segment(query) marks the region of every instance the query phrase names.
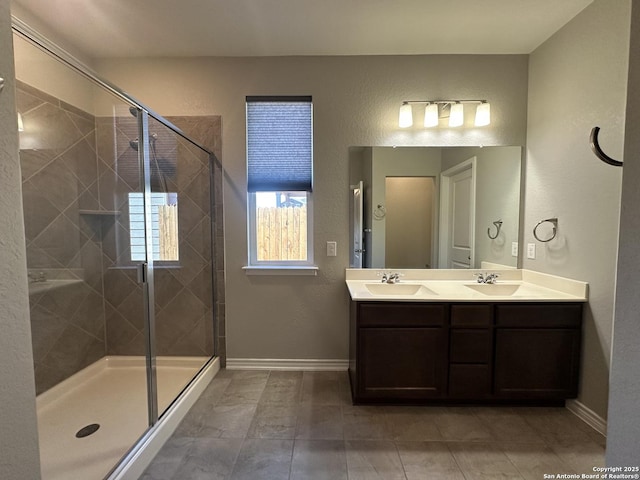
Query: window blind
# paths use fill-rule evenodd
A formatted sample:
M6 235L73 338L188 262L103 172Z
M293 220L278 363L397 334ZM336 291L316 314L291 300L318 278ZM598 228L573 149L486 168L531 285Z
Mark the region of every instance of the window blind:
M312 124L312 100L310 96L298 97L256 97L250 96L246 98L247 120L247 167L249 192L270 191L312 191L312 167L313 147Z

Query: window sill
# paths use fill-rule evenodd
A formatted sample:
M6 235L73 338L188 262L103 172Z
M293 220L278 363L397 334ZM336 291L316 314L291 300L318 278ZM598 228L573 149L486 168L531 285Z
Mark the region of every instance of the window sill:
M285 276L289 275L294 276L316 276L319 269L317 266L245 266L243 269L247 275L262 275Z

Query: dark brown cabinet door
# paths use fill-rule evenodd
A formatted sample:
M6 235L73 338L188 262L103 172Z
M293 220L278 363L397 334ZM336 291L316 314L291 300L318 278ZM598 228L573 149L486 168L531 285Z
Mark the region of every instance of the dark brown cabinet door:
M494 393L499 398L557 399L572 398L576 397L580 350L580 329L512 328L496 329L495 346L495 360Z
M358 372L358 396L363 399L424 399L442 397L446 391L447 355L447 340L444 327L430 327L406 328L363 328L359 330L358 346L360 366Z

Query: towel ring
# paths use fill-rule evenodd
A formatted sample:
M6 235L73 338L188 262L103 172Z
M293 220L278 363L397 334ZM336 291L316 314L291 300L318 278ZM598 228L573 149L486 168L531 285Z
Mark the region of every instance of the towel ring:
M533 230L533 234L536 239L540 242L544 243L548 242L552 240L556 237L557 233L558 219L556 218L550 218L548 219L542 220L536 224L536 225ZM552 236L549 238L544 240L539 238L537 234L537 230L539 226L545 222L549 222L553 224L553 229Z
M379 204L373 213L373 217L377 220L379 220L383 219L386 215L386 208L382 205Z
M490 231L490 226L487 230L487 234L490 239L495 239L499 236L501 229L501 227L503 223L501 219L498 220L493 222L493 224L496 228L496 233L493 237Z

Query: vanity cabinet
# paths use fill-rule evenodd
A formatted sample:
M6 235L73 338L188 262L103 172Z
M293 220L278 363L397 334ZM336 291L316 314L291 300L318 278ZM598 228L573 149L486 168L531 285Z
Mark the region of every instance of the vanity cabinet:
M582 315L582 303L502 303L358 302L352 301L350 325L350 378L354 403L396 403L463 402L498 402L557 403L577 395Z
M495 342L495 362L494 393L497 398L518 399L562 399L577 397L581 338L582 304L540 304L518 305L496 305Z
M356 330L351 351L358 356L353 358L351 372L358 377L353 383L355 387L354 396L363 400L397 399L412 400L445 397L447 380L446 365L448 352L447 343L447 307L442 304L390 303L355 303Z

